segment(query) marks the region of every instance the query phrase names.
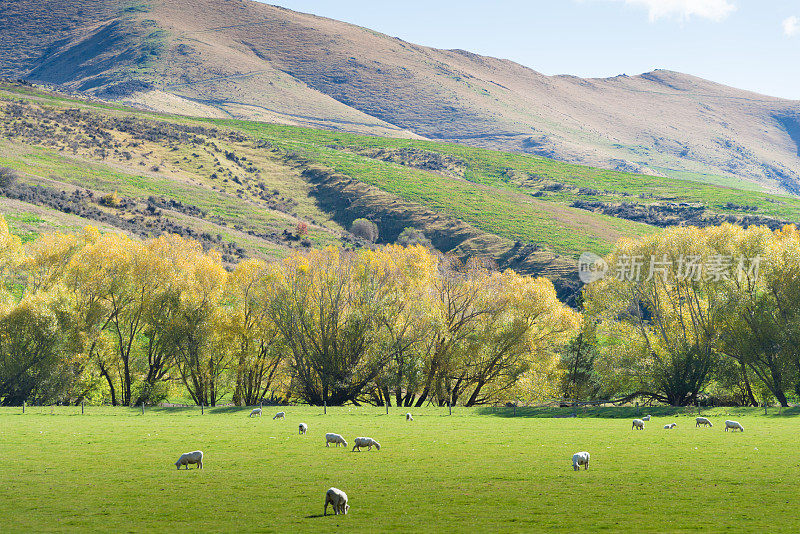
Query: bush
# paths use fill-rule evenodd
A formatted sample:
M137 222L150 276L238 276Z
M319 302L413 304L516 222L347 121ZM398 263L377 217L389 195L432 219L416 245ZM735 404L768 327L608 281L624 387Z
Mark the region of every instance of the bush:
M0 188L4 188L9 186L15 182L19 176L17 172L13 169L6 167L0 166Z
M421 245L430 249L434 248L431 242L422 231L412 227L406 227L401 233L395 242L399 245L406 246Z
M107 194L102 196L100 202L103 205L110 207L118 207L120 204L120 199L117 192L115 190L113 193Z
M136 395L135 405L140 405L143 403L146 405L154 405L166 401L169 396L169 387L167 382L160 381L153 384L146 382L140 383L136 389L135 397Z
M377 241L379 234L378 228L376 224L368 219L360 218L352 222L351 229L351 233L357 237L373 243Z

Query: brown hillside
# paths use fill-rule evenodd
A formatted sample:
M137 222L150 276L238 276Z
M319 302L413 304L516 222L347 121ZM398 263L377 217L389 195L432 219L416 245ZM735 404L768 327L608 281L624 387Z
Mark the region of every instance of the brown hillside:
M688 173L740 176L768 187L800 194L800 103L738 90L668 70L608 79L584 79L567 76L548 77L512 62L455 50L440 50L419 46L346 23L246 0L150 0L146 9L129 1L69 0L17 0L0 9L0 32L6 42L0 46L0 72L72 88L158 110L210 116L230 116L396 136L418 136L535 153L569 161L662 174Z

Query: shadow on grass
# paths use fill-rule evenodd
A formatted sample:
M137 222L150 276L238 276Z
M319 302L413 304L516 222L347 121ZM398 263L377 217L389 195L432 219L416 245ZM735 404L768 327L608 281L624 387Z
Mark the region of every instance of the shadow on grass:
M306 519L321 518L326 516L322 514L313 514L315 515L311 515L305 516Z
M571 407L517 407L516 409L507 407L486 407L478 408L476 414L508 418L518 417L533 418L593 418L628 419L639 418L649 414L654 417L687 416L696 417L699 413L697 407L678 407L666 406L644 407L625 407L580 407L576 409ZM764 409L752 407L701 407L699 415L715 417L734 415L764 416ZM782 417L792 417L800 415L800 405L781 409L771 406L767 411L767 416Z

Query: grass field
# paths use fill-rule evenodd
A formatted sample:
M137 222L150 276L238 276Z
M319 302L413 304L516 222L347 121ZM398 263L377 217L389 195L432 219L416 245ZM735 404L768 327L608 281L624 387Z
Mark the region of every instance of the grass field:
M271 421L272 409L265 409L265 418L248 418L249 409L215 408L201 415L198 408L136 410L88 407L84 416L76 407L28 408L23 416L19 408L0 409L0 532L64 531L275 532L321 531L486 532L537 531L584 532L589 530L643 532L798 532L800 519L796 512L800 494L800 456L797 451L798 418L749 410L704 410L716 425L710 429L695 429L694 414L666 409L652 411L655 417L643 431L630 431L631 410L617 409L582 413L578 419L551 418L552 412L522 412L512 418L509 409L456 409L450 418L442 409L414 409L415 421L407 423L397 407L386 416L381 408L331 408L325 416L318 408L288 407L286 421ZM339 432L351 443L355 436L368 435L381 442L382 450L358 453L323 446L325 432ZM347 492L351 507L349 515L321 517L325 492L332 485ZM180 453L201 448L205 454L205 470L176 471L173 463ZM572 472L571 454L582 449L592 453L589 471ZM735 416L745 426L746 433L723 432L723 419ZM297 422L309 424L308 435L298 436ZM675 420L677 430L662 430L663 424Z

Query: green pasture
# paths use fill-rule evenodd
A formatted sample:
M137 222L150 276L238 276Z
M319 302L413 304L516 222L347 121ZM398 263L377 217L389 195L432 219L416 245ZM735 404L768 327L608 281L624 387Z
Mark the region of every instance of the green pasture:
M82 416L80 407L29 407L0 409L0 532L234 532L319 532L339 530L353 532L588 532L799 532L800 462L797 410L766 416L758 409L717 409L702 412L714 422L714 428L694 428L694 412L656 408L644 431L632 431L629 423L636 409L588 409L576 418L563 418L570 410L494 409L454 409L451 417L441 408L411 409L415 421L405 422L403 409L339 407L323 410L311 407L265 408L264 418L248 418L249 408L185 408L139 409L88 407ZM351 445L355 436L370 436L382 443L381 451L354 453L348 448L325 448L324 433L340 432ZM349 515L322 517L325 490L333 485L347 492L351 507ZM181 452L203 449L206 468L177 471L173 464ZM592 453L589 471L572 471L571 454L583 450ZM723 419L733 417L744 425L745 433L724 432ZM308 435L298 436L298 422L308 423ZM270 419L279 409L287 412L286 420ZM675 430L663 430L664 423L675 421Z

